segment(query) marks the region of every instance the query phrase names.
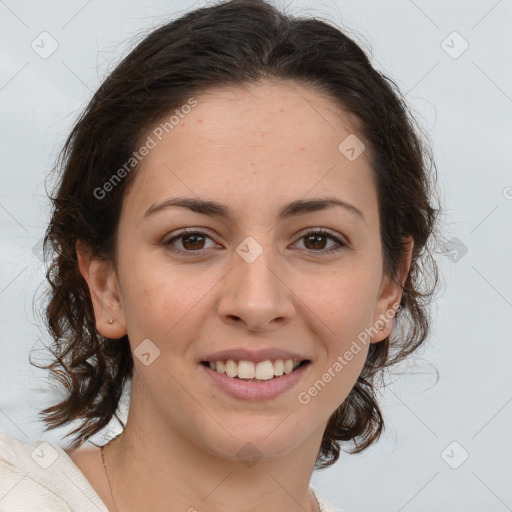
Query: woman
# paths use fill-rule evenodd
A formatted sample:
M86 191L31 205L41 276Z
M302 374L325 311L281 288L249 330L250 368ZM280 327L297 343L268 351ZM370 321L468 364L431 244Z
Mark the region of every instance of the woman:
M296 19L259 0L234 0L194 11L153 31L123 60L101 86L71 132L57 166L63 171L53 200L53 214L45 239L56 253L47 277L51 286L45 317L55 341L50 369L68 391L65 400L41 412L50 429L78 420L73 444L68 450L48 442L29 444L1 435L2 510L21 510L36 502L39 510L165 511L337 511L309 485L313 470L328 467L338 459L342 443L354 443L353 453L361 452L378 439L384 424L375 395L377 376L421 345L429 334L428 302L437 281L436 267L428 247L436 232L435 166L394 84L374 69L360 48L336 28L315 19ZM130 410L122 434L102 447L81 446L110 423L126 385L130 386ZM435 282L429 291L418 287L426 264ZM22 478L26 493L15 490Z

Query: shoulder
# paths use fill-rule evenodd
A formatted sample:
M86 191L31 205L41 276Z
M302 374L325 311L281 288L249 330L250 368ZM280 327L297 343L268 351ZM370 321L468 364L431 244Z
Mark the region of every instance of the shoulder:
M83 475L67 455L63 448L50 442L37 440L30 444L19 440L3 432L0 432L0 512L12 512L34 510L45 512L63 512L91 510L91 504L96 505L95 511L108 512Z
M314 494L319 504L321 511L322 512L345 512L342 509L335 506L329 502L319 494L318 490L314 487L310 485L310 488Z
M61 512L69 512L70 508L66 505L65 500L55 493L53 489L46 486L39 479L33 477L36 463L32 456L35 447L21 441L0 431L0 511L10 512L32 510L49 510Z

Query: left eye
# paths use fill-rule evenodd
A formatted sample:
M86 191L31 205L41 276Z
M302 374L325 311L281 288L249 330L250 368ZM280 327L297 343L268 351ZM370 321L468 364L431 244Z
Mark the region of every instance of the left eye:
M299 240L304 240L304 246L314 252L319 252L328 253L335 252L344 248L347 246L342 239L329 231L322 229L318 229L307 232L301 236ZM204 244L206 239L214 240L204 232L191 230L184 230L168 240L163 245L168 246L172 246L175 241L181 240L182 248L178 248L170 249L178 252L188 252L201 251L205 249ZM340 247L325 250L326 242L322 242L321 239L334 241Z
M325 243L320 243L321 247L318 247L319 239L331 240L337 243L339 247L323 251L327 253L334 252L342 249L346 247L346 244L337 236L329 231L321 229L320 230L310 231L302 236L300 240L305 239L305 245L308 244L313 245L313 249L316 253L320 250L325 249Z

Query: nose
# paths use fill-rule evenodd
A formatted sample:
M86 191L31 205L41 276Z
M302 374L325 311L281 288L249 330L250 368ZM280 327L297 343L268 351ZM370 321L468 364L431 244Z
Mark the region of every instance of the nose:
M284 326L292 317L294 313L293 294L289 286L286 282L286 277L268 245L254 261L246 260L237 253L233 254L233 269L225 276L217 312L224 323L241 324L248 330L255 332L261 332Z

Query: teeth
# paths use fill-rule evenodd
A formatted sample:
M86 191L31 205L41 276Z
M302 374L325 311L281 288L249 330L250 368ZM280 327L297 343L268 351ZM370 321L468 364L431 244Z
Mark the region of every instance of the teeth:
M268 361L257 362L255 369L255 378L259 380L271 380L274 376L274 367L271 361L267 360ZM240 366L242 363L240 361ZM239 373L239 377L241 377L240 375Z
M238 364L238 369L237 373L239 378L244 379L250 379L255 378L255 373L257 373L255 370L255 364L249 361L240 361ZM262 378L258 376L257 378ZM272 378L272 374L270 378Z
M294 368L294 361L292 360L288 360L284 361L284 373L287 374L292 372Z
M209 367L214 370L220 373L224 373L228 376L233 378L238 377L239 379L256 380L264 381L290 373L300 365L300 360L295 360L291 359L285 360L280 359L273 361L267 360L256 363L244 360L236 361L231 359L226 361L217 361L209 362Z
M226 362L226 374L230 377L236 377L238 373L238 367L237 363L233 360L229 360L227 361Z

